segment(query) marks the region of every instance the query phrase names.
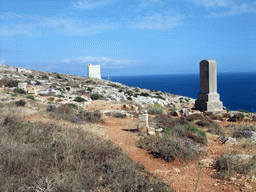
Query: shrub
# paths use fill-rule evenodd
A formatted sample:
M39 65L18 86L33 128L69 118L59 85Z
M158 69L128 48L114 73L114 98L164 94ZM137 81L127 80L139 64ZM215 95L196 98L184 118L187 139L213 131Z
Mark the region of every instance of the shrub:
M252 136L253 132L251 131L236 131L233 133L233 137L238 138L250 138Z
M41 85L41 82L40 82L36 80L35 86L36 85Z
M132 97L128 96L127 99L128 100L132 100Z
M213 122L209 125L211 126L206 127L209 129L207 131L210 133L218 135L220 135L224 136L226 134L225 131L222 126L221 127L218 123L214 122Z
M56 76L57 79L62 79L62 78L58 73Z
M153 97L158 98L164 100L165 100L165 98L159 95Z
M101 98L102 98L102 96L98 94L94 94L90 95L90 96L92 100L97 100Z
M0 82L0 86L7 86L10 80L9 78L2 78Z
M84 98L80 97L75 97L74 101L78 102L82 102L86 101Z
M34 76L33 75L29 75L28 78L34 79Z
M139 95L146 97L150 96L148 93L144 92L143 92Z
M9 87L18 87L18 81L16 80L12 80L8 81L8 82L6 86Z
M92 88L88 87L87 90L88 91L92 91Z
M70 91L70 87L66 87L66 90L69 91Z
M101 120L102 114L100 112L96 111L92 112L85 111L81 111L78 113L78 117L81 118L82 121L84 121L92 123L97 123L101 121L103 120Z
M186 119L182 117L177 119L173 119L171 116L162 114L160 114L156 116L155 119L157 126L162 127L162 126L167 127L173 127L179 125L184 125L184 124L188 125L189 123Z
M165 111L166 111L165 107L161 106L159 103L155 103L152 105L153 104L148 105L149 108L148 113L151 114L161 114Z
M34 96L30 95L29 95L27 96L25 97L29 99L30 99L34 101L35 101L35 100Z
M196 114L191 114L187 116L186 115L186 120L189 121L198 120L199 119L203 119L203 116L201 114L195 113Z
M198 132L200 135L205 136L206 136L206 133L203 131L194 126L187 125L183 125L184 128L190 131Z
M26 102L24 100L20 100L15 102L16 106L25 106Z
M115 84L109 84L107 85L115 88L119 88L119 86Z
M124 93L130 96L133 96L133 91L129 90L125 92Z
M184 160L189 161L198 158L201 153L202 153L200 149L193 143L190 141L186 139L181 139L173 137L165 136L159 137L161 136L149 136L147 137L141 138L138 142L138 147L148 150L156 157L158 158L162 158L168 161L178 158L180 161Z
M206 119L202 119L194 124L196 124L196 125L204 127L209 126L210 126L211 123L207 120Z
M240 155L234 155L232 154L228 155L222 154L220 158L219 156L216 160L216 163L214 164L214 168L219 172L213 176L223 179L226 179L234 175L239 174L255 174L256 172L256 160L255 156L250 158L249 156L245 157L244 157Z
M13 91L16 93L22 94L26 94L26 91L20 88L15 88Z
M43 74L42 79L48 79L50 78L46 75L44 75Z
M193 140L193 141L197 143L206 144L207 142L207 138L205 132L195 127L193 127L186 125L175 125L177 126L169 127L163 127L163 134L169 135L169 136L185 138L186 137Z
M238 121L242 121L244 119L244 115L241 113L237 113L233 115L233 116L228 119L228 121L233 121L237 122Z
M56 107L56 106L52 104L47 106L47 111L53 111Z

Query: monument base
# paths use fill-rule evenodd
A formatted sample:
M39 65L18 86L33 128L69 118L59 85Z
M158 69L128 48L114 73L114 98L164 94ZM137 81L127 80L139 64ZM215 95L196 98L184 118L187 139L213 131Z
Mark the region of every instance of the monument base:
M195 104L195 108L201 111L223 111L223 103L220 101L208 101L200 100L196 100Z

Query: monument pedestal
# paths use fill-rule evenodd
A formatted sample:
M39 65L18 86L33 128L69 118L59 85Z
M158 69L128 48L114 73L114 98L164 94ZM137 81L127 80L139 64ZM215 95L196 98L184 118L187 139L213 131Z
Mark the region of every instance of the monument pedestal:
M196 100L195 104L195 108L202 111L222 111L223 109L223 103L220 101L210 101Z
M217 92L217 65L216 61L212 60L204 60L200 62L200 93L198 93L198 100L196 100L195 104L195 108L202 111L223 111L223 104L220 100L220 96Z

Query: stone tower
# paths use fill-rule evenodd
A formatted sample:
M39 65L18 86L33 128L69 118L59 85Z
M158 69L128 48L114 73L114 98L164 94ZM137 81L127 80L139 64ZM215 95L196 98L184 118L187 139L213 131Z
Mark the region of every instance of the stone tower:
M88 64L88 77L91 78L96 78L101 79L101 74L100 65L96 65Z
M195 104L195 108L202 111L222 111L223 109L223 105L221 101L220 102L220 97L218 93L217 92L217 64L215 60L204 60L200 62L200 93L198 93L198 100L196 100Z

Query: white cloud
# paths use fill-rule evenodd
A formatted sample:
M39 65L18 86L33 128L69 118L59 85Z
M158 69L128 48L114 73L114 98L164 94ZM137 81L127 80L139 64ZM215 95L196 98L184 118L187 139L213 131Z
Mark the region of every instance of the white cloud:
M72 6L75 8L82 9L90 9L98 7L104 5L108 4L114 1L115 0L82 0L78 1L72 2Z
M211 12L211 15L208 17L218 17L231 16L244 13L256 13L256 7L251 6L253 5L245 4L246 3L239 5L232 5L227 11L223 12Z
M182 25L182 21L185 17L186 16L178 13L173 14L173 13L168 12L164 14L156 13L155 13L152 15L146 16L142 18L139 18L133 22L131 22L130 27L135 28L145 29L160 30L168 30L178 26Z
M230 5L231 1L232 0L187 0L197 5L201 5L207 7L207 8L212 7L226 7Z
M127 67L138 63L137 61L133 60L119 60L109 59L105 57L100 58L96 57L92 57L88 56L88 57L79 58L75 59L66 59L58 63L75 64L89 64L87 63L97 64L106 67L111 67L116 68Z
M244 0L186 0L198 5L199 5L203 6L207 8L215 8L216 10L217 11L212 11L210 15L207 17L218 17L231 16L244 13L256 13L256 4L255 2L243 3L240 2Z
M3 13L0 15L0 19L3 20L18 19L33 19L33 17L25 14L17 14L13 12L9 12L7 13Z
M141 0L140 6L144 8L148 7L147 6L159 4L159 5L163 5L164 4L163 0Z
M100 33L104 30L108 30L118 28L120 24L114 23L110 23L106 21L93 21L75 20L70 18L60 17L44 17L24 15L19 15L11 12L9 13L4 13L0 15L0 19L6 22L0 26L0 35L14 35L18 34L30 36L35 35L40 35L54 32L59 33L66 35L92 35ZM26 21L19 20L22 18L26 18ZM11 21L14 20L14 22Z

